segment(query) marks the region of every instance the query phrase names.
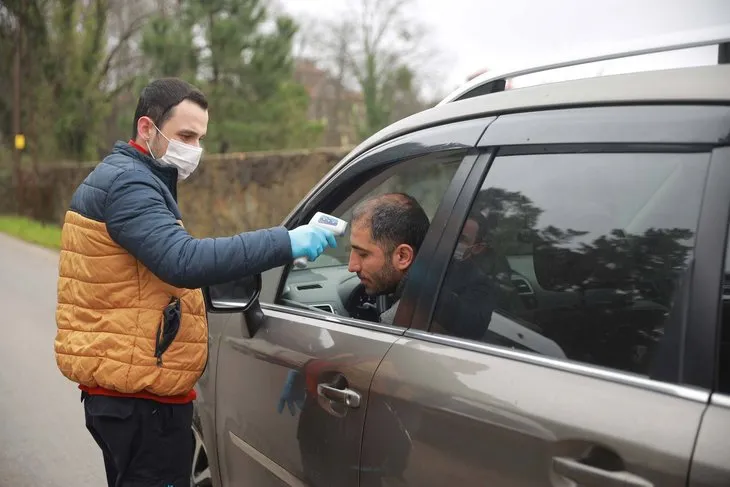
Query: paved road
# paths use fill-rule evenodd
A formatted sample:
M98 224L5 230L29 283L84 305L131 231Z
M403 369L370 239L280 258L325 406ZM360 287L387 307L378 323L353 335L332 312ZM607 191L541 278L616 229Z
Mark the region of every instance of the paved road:
M101 454L85 429L83 413L76 387L62 376L56 367L54 354L57 253L24 244L0 233L0 415L0 487L100 487L106 485Z

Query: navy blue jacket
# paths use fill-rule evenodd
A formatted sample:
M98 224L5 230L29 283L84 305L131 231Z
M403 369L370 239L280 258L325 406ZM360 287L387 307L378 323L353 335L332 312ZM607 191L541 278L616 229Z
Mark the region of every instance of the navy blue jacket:
M195 239L179 223L182 218L177 202L177 169L159 165L155 160L126 143L117 142L112 152L93 170L76 191L71 201L70 210L90 219L105 223L109 236L163 281L176 287L193 289L228 282L286 264L292 260L291 245L286 227L279 227L243 233L230 237Z

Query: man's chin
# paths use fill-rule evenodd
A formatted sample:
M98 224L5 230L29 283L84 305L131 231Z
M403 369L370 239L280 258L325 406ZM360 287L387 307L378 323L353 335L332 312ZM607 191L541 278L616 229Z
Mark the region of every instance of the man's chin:
M361 281L361 282L364 287L364 288L366 295L371 296L377 296L384 293L380 290L380 289L372 287L369 283L366 283Z
M360 278L361 285L364 287L365 293L369 296L377 296L389 294L395 291L395 286L383 286L381 282L379 287L374 287L372 281Z
M393 293L395 290L395 288L373 288L365 285L365 292L368 296L375 297L383 295L387 295Z

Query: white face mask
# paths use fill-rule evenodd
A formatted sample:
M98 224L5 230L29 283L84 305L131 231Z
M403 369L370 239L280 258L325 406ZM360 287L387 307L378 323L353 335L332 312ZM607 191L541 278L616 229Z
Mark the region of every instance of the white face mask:
M178 180L182 180L186 179L195 171L199 164L202 153L202 148L194 146L175 140L168 139L155 125L156 130L168 141L168 147L165 153L161 158L157 159L154 155L147 141L147 147L152 157L169 166L177 168L178 172Z
M453 255L454 259L458 261L463 261L467 253L470 249L470 246L466 244L461 243L457 243L457 245Z

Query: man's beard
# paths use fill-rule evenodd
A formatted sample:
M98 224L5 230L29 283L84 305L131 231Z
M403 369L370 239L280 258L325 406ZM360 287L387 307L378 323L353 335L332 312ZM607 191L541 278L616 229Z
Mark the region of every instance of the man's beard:
M371 288L367 293L375 296L394 293L400 280L397 270L393 267L389 260L379 273L370 277L370 282Z

